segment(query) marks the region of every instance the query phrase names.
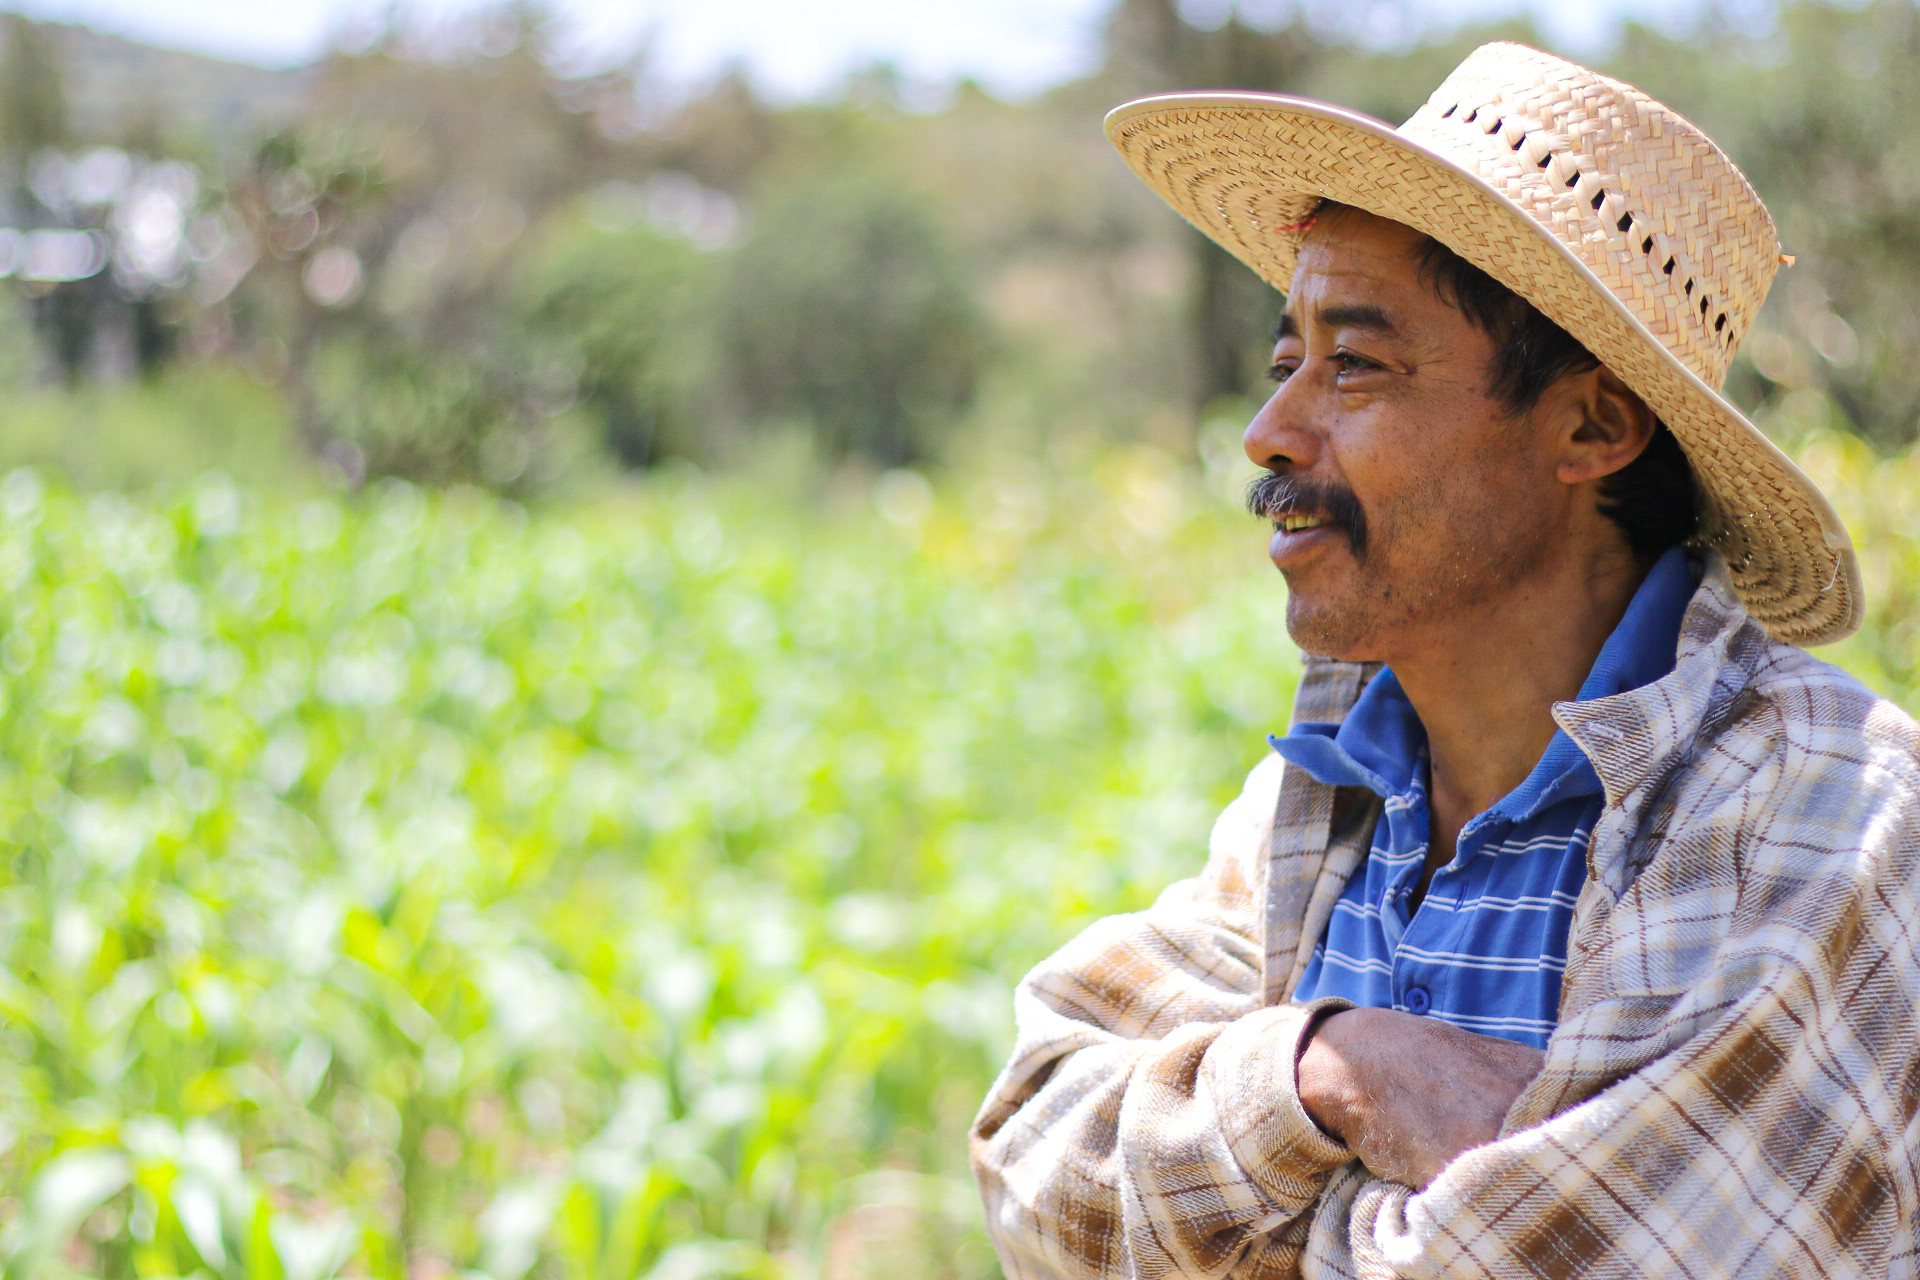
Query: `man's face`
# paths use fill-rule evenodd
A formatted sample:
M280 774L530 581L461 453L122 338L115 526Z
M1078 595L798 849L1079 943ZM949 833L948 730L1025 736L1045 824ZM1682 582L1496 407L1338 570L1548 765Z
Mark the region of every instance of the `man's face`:
M1391 661L1421 641L1435 619L1451 619L1519 588L1546 541L1566 531L1572 494L1556 477L1555 435L1528 415L1515 416L1487 390L1494 341L1437 294L1418 269L1422 235L1392 221L1345 208L1320 221L1304 245L1273 359L1278 388L1250 425L1243 441L1251 459L1272 472L1255 496L1276 526L1270 556L1288 581L1288 630L1304 650L1336 658Z

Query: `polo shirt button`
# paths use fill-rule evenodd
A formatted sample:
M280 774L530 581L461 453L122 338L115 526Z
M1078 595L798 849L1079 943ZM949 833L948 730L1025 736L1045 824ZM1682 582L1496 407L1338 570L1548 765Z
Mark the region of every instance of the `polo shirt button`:
M1431 1009L1431 995L1425 987L1415 986L1408 989L1405 994L1404 1001L1406 1007L1409 1012L1416 1015L1424 1015Z

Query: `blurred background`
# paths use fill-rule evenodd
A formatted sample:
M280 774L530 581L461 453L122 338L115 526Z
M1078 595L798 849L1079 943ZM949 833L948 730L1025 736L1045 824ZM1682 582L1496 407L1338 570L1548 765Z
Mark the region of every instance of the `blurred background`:
M1178 86L1307 92L1398 121L1484 39L1541 43L1636 83L1703 124L1755 180L1794 255L1733 372L1730 392L1833 496L1861 548L1872 613L1860 636L1823 652L1914 710L1920 697L1920 10L1903 1L1632 6L1103 0L973 4L345 5L43 0L0 15L0 1257L4 1277L987 1277L997 1274L964 1162L967 1121L1011 1041L1011 984L1080 926L1198 869L1212 817L1287 718L1295 665L1261 528L1237 510L1275 294L1168 213L1109 153L1099 117L1124 98Z

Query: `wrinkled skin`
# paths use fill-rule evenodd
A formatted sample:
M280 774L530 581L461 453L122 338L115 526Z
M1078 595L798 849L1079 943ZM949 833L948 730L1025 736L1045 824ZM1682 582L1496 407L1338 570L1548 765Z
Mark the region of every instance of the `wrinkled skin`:
M1299 1092L1310 1113L1322 1127L1342 1139L1373 1174L1422 1190L1459 1153L1494 1140L1513 1101L1539 1071L1543 1054L1530 1046L1460 1030L1438 1020L1384 1009L1362 1008L1333 1015L1321 1024L1298 1065Z

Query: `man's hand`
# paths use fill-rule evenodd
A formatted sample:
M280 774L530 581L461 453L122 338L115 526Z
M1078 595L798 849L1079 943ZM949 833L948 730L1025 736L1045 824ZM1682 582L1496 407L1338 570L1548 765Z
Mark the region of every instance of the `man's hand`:
M1376 1176L1422 1189L1462 1151L1494 1140L1509 1107L1539 1070L1545 1054L1530 1047L1457 1029L1436 1019L1376 1008L1356 1008L1331 1015L1319 1024L1297 1065L1298 1092L1308 1113L1321 1127L1344 1141Z

